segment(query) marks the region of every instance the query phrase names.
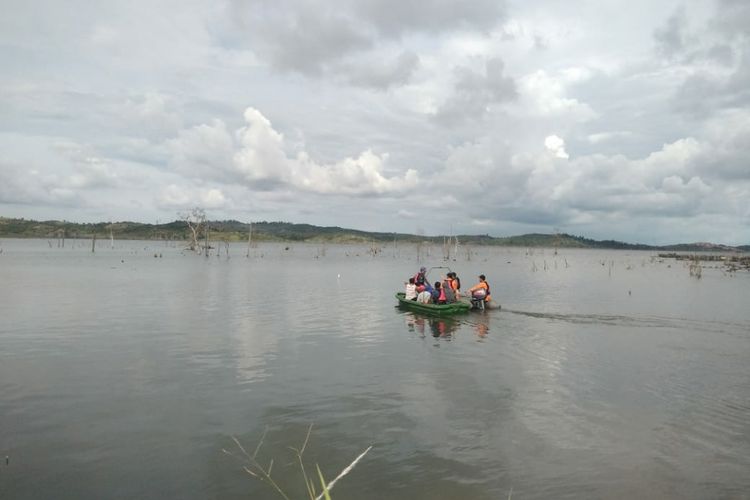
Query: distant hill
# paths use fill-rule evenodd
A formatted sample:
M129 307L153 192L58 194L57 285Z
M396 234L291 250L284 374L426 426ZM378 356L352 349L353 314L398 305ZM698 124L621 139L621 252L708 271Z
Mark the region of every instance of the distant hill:
M147 224L135 222L93 223L78 223L63 221L39 221L0 217L0 237L27 238L102 238L160 240L187 240L191 232L184 221L175 221L163 224ZM417 243L421 242L442 243L446 236L424 236L400 233L369 232L332 226L324 227L305 224L261 221L252 223L252 237L254 241L291 241L341 243L390 242L395 241ZM494 237L487 235L457 235L459 242L463 245L485 245L527 247L592 248L644 250L663 250L683 252L716 251L739 251L750 252L750 245L735 247L705 243L680 244L661 246L628 243L611 240L597 240L566 234L532 234L504 237ZM247 241L251 224L233 220L209 221L210 240Z

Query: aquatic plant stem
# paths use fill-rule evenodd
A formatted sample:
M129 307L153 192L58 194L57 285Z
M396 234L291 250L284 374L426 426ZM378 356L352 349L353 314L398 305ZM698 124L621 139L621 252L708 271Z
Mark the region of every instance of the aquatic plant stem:
M324 492L319 495L315 500L320 500L326 496L327 496L327 491L329 491L333 488L337 481L343 477L351 471L357 464L372 448L372 445L363 452L349 465L334 479L325 486Z

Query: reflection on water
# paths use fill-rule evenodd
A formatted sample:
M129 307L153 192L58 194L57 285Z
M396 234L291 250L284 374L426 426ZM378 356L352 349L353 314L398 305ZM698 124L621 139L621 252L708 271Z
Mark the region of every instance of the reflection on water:
M506 498L512 489L515 498L745 498L750 490L750 314L747 307L748 274L724 275L720 269L705 269L699 281L677 264L671 267L643 252L552 251L479 247L472 250L472 261L450 263L463 278L485 273L503 310L439 318L399 310L392 295L419 266L413 246L387 247L376 254L357 246L261 245L246 258L246 245L230 246L230 259L197 257L174 245L155 242L114 242L90 251L90 243L53 248L44 241L4 240L0 268L0 457L9 456L8 464L0 463L0 498L273 498L266 484L253 480L220 451L231 446L233 435L252 448L268 428L261 453L264 460L275 459L274 475L293 494L305 494L288 446L299 446L310 423L315 426L305 455L331 477L371 444L374 449L336 488L338 498Z
M404 314L407 327L410 332L416 333L419 337L424 338L427 334L435 338L450 341L454 333L458 330L460 323L454 319L450 318L439 318L422 315L415 313L408 312Z
M414 333L421 338L428 336L432 336L433 338L448 341L452 340L459 332L471 333L480 341L488 335L490 330L489 321L489 315L494 313L487 311L484 312L476 311L468 316L456 316L440 317L412 312L404 312L403 314L408 331ZM493 314L499 314L498 311Z

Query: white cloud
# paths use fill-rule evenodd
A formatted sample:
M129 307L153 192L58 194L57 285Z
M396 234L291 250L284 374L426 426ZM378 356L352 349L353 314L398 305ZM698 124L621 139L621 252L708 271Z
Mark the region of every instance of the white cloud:
M520 106L528 113L533 113L543 117L560 116L564 114L572 121L587 121L597 116L593 109L587 104L566 96L566 86L569 80L567 75L554 77L544 70L538 70L519 79L519 90L521 97Z
M222 122L216 121L211 125L201 125L180 133L179 138L172 141L173 158L170 163L177 171L203 181L226 181L235 180L257 189L268 190L283 186L301 191L322 194L355 195L402 195L417 184L418 176L415 170L409 169L401 176L387 177L384 173L388 155L378 155L368 150L355 157L349 157L332 164L322 164L313 160L307 152L301 151L294 157L289 157L285 152L284 136L274 129L270 121L257 109L247 108L244 114L245 125L236 131L234 142Z
M563 2L480 1L459 8L447 2L312 2L307 0L202 2L187 0L179 5L137 2L64 5L44 0L17 5L0 18L2 80L0 95L0 212L61 217L165 219L178 209L202 204L218 217L268 216L275 219L413 231L415 216L428 233L444 231L445 219L424 220L423 209L448 209L451 225L469 231L481 222L483 232L544 231L557 226L587 235L636 240L673 240L694 231L698 240L719 235L744 244L750 240L749 200L750 88L750 7L738 1L677 3L634 0L629 9L607 1L578 10Z
M159 194L156 201L157 205L163 208L171 210L186 209L197 206L207 209L221 209L227 207L228 201L221 190L216 188L204 189L199 189L171 184L164 187Z
M604 142L613 141L617 139L626 139L632 137L633 133L629 131L613 131L609 132L602 132L591 134L587 136L588 141L593 144L599 144Z
M210 124L202 124L189 129L180 131L178 137L167 141L167 145L171 154L169 162L170 167L187 177L200 179L205 178L229 181L232 180L233 158L235 147L234 139L223 122L217 119Z
M565 141L561 138L556 135L551 135L546 137L544 143L546 148L554 154L558 158L564 159L568 159L570 157L565 150Z
M158 205L172 209L173 208L182 208L197 205L196 201L187 190L174 184L170 184L161 191L159 198L157 201Z

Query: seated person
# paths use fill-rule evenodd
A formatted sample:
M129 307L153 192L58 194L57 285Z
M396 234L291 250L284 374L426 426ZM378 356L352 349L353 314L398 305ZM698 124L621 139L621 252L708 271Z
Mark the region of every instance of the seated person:
M417 296L416 302L424 304L428 304L432 302L432 293L426 290L421 291Z
M468 292L470 296L474 300L484 300L485 304L491 301L490 292L490 287L486 280L485 275L479 275L479 283L469 289Z
M405 300L416 300L417 296L417 287L415 283L415 277L411 277L406 285L405 290Z
M441 285L442 284L438 281L434 283L434 288L432 294L434 304L446 304L446 299L445 292Z

